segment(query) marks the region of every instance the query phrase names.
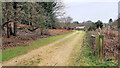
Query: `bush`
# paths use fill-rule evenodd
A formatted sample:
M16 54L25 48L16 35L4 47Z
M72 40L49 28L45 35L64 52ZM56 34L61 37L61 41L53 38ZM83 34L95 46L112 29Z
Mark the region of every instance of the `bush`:
M88 29L88 31L90 31L98 29L99 27L102 28L103 27L103 23L99 20L97 22L93 23L92 24Z
M88 31L96 30L96 26L95 23L91 23L93 24L88 28Z
M98 27L102 28L103 26L103 25L102 21L98 20L99 21L95 22L96 28L100 28Z

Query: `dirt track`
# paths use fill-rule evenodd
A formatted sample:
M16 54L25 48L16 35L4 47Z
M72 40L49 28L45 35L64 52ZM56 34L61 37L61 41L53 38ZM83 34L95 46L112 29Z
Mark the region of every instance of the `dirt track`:
M34 66L67 66L69 64L69 60L72 52L75 45L79 43L78 42L80 38L81 34L82 33L77 31L70 35L56 41L48 45L41 47L30 52L26 54L19 56L7 61L3 62L3 66L17 66L15 65L20 66L31 66L29 65Z

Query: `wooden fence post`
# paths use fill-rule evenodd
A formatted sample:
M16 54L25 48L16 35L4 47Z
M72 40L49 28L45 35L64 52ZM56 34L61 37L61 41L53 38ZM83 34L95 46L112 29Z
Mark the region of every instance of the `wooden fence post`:
M96 50L96 61L99 63L103 63L103 58L104 54L103 56L104 50L103 52L104 42L104 35L100 34L98 36L97 35L95 40Z
M103 51L104 45L104 35L102 34L99 35L100 41L100 63L103 63L104 58L103 60L104 54L104 49Z
M99 36L100 35L96 36L95 42L96 54L95 52L96 61L99 62Z

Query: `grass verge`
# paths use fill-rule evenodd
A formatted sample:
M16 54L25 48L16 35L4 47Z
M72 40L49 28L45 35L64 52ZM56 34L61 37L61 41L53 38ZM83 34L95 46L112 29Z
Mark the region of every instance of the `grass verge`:
M21 46L13 48L10 48L2 51L2 61L8 60L17 56L19 56L23 54L28 53L30 51L40 47L41 46L43 46L55 41L68 35L72 34L74 32L69 33L64 35L62 35L48 38L40 39L36 41L29 43L28 46Z

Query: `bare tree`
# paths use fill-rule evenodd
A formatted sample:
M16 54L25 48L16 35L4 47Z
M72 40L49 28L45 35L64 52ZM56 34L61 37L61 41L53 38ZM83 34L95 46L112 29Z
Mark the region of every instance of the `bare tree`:
M65 28L68 29L70 28L70 25L73 19L69 16L62 19L62 20L65 24L66 25Z

